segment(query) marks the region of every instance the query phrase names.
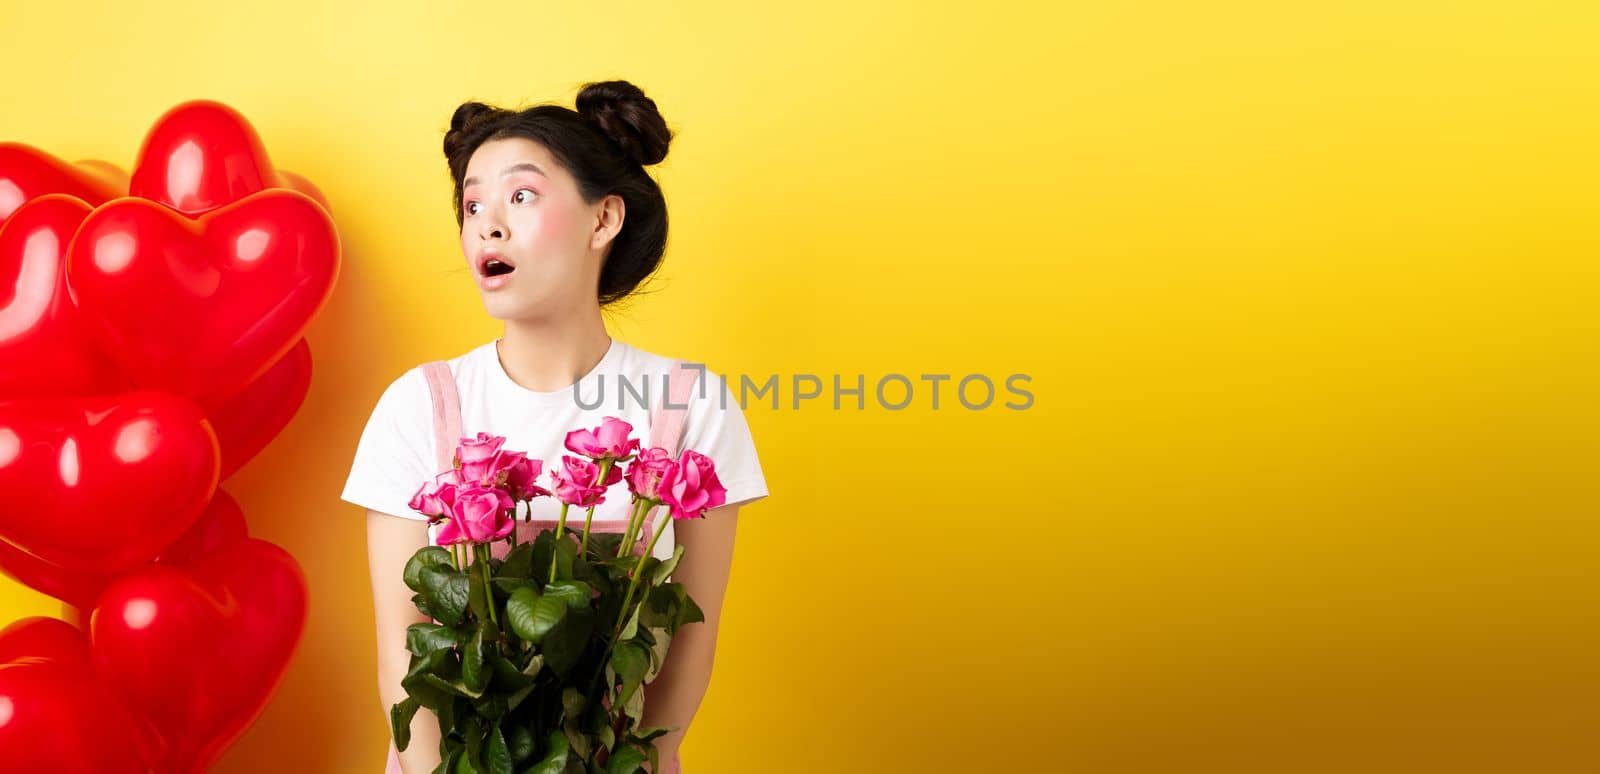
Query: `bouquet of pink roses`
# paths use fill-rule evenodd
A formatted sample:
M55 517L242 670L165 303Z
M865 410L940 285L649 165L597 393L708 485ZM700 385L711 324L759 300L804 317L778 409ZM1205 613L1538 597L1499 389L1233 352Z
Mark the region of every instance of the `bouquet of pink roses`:
M630 424L608 416L598 428L568 432L561 466L550 473L551 490L537 485L544 463L521 452L502 450L505 438L483 434L460 441L452 469L423 484L409 504L438 526L435 544L416 551L403 573L418 608L435 622L412 624L406 633L411 665L403 685L409 697L390 708L396 748L407 748L411 721L420 706L434 711L441 726L441 772L633 773L649 761L650 771L658 770L653 740L674 728L637 728L643 713L643 686L658 674L673 635L683 624L704 621L703 613L679 583L666 581L684 555L680 544L666 562L650 555L667 519L699 518L726 499L710 458L688 449L676 460L663 448L640 449ZM594 509L610 486L625 480L632 499L631 517L622 532L591 532ZM540 530L533 541L518 543L517 504L553 496L562 504L555 528ZM569 506L587 507L582 531L565 529ZM657 506L667 506L647 545L639 532ZM505 540L503 557L490 548Z

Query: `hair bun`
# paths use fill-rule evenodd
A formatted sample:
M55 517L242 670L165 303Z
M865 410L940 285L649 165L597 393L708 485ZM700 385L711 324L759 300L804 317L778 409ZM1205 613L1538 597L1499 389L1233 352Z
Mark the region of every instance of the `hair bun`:
M476 101L467 101L459 105L452 115L450 129L446 132L444 140L444 150L447 157L453 156L470 130L487 118L507 111Z
M666 157L672 135L654 102L636 86L627 81L615 80L585 84L576 99L577 111L622 149L627 158L640 165L650 165L658 163Z

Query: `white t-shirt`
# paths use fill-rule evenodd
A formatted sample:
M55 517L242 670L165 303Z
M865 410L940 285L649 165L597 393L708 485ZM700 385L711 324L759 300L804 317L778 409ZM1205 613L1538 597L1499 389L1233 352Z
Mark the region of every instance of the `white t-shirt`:
M651 411L659 405L664 378L675 361L614 339L601 361L575 385L553 392L535 392L513 382L500 363L495 339L447 361L459 393L463 436L474 437L479 431L506 437L505 450L523 451L544 463L538 484L551 490L550 471L559 468L563 454L577 456L564 447L565 434L573 429L598 427L605 416L615 416L631 424L642 448L651 445ZM431 396L420 364L395 379L379 398L361 436L341 500L403 518L427 520L407 504L420 485L439 473L433 426ZM726 504L748 504L769 495L748 424L736 398L719 374L707 368L699 374L687 400L680 446L710 456L726 492ZM594 521L624 521L629 517L630 496L624 481L611 486L594 512ZM557 518L561 504L552 496L533 499L533 518ZM652 554L663 559L671 557L675 536L669 518ZM567 511L567 528L582 530L586 509L573 506ZM653 525L665 518L665 505L651 512Z

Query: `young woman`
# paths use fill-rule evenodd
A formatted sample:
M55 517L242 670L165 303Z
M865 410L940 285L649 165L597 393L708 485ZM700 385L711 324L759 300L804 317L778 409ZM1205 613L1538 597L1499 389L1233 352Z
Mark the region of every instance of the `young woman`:
M462 433L506 436L506 446L544 461L546 472L560 465L566 430L597 427L606 415L628 421L647 447L664 380L675 361L609 337L601 309L630 295L659 267L667 239L667 216L663 194L644 168L664 159L672 136L654 102L628 81L586 84L572 109L548 104L514 112L470 101L456 109L443 143L455 189L454 205L463 253L490 315L505 322L502 336L446 361L448 373L417 366L394 380L380 397L359 442L342 499L367 509L369 560L375 611L382 718L406 695L400 683L408 668L406 626L430 620L416 610L401 573L409 557L433 539L424 516L407 506L418 487L443 469L433 401L441 380L454 383ZM658 678L648 686L645 725L680 727L657 741L663 772L679 771L677 750L708 685L739 508L768 494L750 432L737 400L721 375L701 369L682 411L678 449L693 449L712 458L727 492L725 505L706 511L705 518L667 524L654 554L669 558L675 544L685 545L685 558L674 574L705 612L706 621L680 630ZM437 718L424 708L414 718L408 750L397 756L391 742L389 772L429 773L440 763ZM611 494L595 511L594 522L627 520L628 497ZM555 519L559 505L539 497L532 518Z

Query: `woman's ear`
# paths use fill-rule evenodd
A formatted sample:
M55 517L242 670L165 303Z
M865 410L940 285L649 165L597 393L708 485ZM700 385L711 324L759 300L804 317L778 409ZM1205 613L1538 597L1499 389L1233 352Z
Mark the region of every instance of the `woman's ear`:
M597 211L594 229L591 239L591 249L603 249L620 232L625 218L625 203L621 195L611 194L603 198Z

